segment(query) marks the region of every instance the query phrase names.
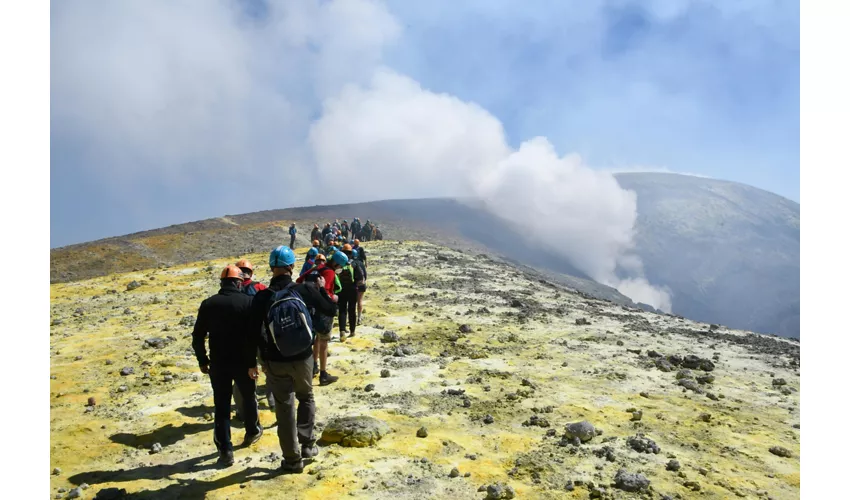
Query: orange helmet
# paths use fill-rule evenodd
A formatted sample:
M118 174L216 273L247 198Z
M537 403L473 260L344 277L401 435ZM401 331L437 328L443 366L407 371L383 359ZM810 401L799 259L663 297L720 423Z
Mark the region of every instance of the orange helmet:
M243 275L242 271L235 265L227 265L224 269L221 274L221 279L232 279L230 278L242 279Z
M359 245L360 241L359 239L355 239L354 242L354 244Z
M327 260L326 256L322 254L318 254L315 259L316 262L320 262L318 261L324 262Z
M246 259L242 259L237 262L236 262L235 266L239 268L246 268L253 272L253 266L250 261Z
M352 246L349 244L345 244L342 249L344 251L350 251L352 250Z
M318 227L318 224L314 224L314 229L318 229L319 225Z
M320 244L319 240L314 240L313 239L312 244L314 247L318 247Z

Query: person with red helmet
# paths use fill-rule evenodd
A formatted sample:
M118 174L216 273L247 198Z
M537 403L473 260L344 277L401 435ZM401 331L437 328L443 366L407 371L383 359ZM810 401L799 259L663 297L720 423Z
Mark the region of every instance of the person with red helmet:
M245 259L241 259L234 264L243 272L243 280L241 288L242 292L249 296L254 296L257 292L267 288L263 283L252 281L253 271L253 266L249 260ZM233 384L233 398L236 409L235 419L242 420L242 410L244 403L241 391L239 389L238 385ZM274 411L274 398L269 387L267 387L266 395L267 397L267 404L270 410ZM253 398L256 405L256 393Z
M233 465L234 460L230 426L230 406L232 395L232 384L236 384L242 394L255 394L256 383L245 370L243 353L249 346L252 299L240 291L243 278L242 271L234 265L227 265L221 274L219 292L203 301L199 308L192 336L192 344L201 372L209 375L214 395L214 442L219 452L218 464L226 466ZM244 447L257 442L262 434L255 398L251 398L253 402L247 400L243 402L242 414L245 427ZM206 351L205 340L209 336L209 357Z

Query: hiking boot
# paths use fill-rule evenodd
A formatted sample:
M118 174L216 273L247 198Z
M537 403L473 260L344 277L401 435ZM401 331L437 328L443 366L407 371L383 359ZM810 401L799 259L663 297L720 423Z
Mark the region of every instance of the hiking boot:
M354 337L355 336L355 332L353 330L348 336L348 338Z
M339 342L344 343L347 337L345 335L341 334L339 340Z
M340 336L343 336L341 335L349 333L349 329L344 329L340 331Z
M333 383L337 381L340 377L331 375L326 371L325 372L321 372L319 378L320 386L325 386Z
M306 445L301 447L301 453L302 459L309 459L313 458L317 456L319 452L318 446L314 443L311 445Z
M258 433L250 435L246 434L243 442L241 447L247 447L257 442L262 437L263 433L263 429L261 426Z
M320 372L319 365L314 360L313 371L313 377L315 378Z
M299 460L296 462L289 462L283 461L281 467L281 471L284 473L288 473L299 474L303 472L304 468L303 460Z
M218 465L227 467L232 466L235 462L233 451L224 451L220 452L220 455L217 461Z

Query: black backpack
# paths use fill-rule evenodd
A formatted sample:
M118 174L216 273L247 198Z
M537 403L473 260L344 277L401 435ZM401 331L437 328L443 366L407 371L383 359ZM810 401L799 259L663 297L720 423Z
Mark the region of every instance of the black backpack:
M313 327L310 312L300 295L293 290L295 283L290 283L283 289L275 292L272 299L272 304L268 310L262 333L267 343L274 345L283 357L290 357L301 353L312 347L313 341Z

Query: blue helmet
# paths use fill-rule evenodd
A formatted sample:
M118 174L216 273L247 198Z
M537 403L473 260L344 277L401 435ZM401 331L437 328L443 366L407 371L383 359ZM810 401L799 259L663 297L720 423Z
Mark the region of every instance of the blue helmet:
M281 245L276 248L270 253L269 262L270 267L281 267L294 265L296 260L295 255L291 248L287 246Z
M308 259L313 258L319 254L318 250L316 247L312 247L308 250L307 255L307 257Z
M338 251L333 254L331 258L331 262L340 266L341 267L347 265L349 261L348 257L341 251Z

